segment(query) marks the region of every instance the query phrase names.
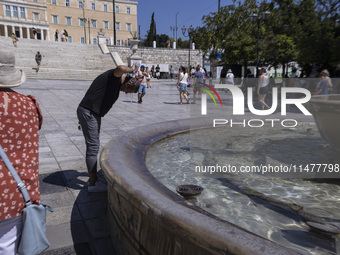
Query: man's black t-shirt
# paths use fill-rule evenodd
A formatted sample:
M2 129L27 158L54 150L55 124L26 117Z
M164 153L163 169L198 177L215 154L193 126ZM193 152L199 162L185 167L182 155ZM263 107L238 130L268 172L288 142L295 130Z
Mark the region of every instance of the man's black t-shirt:
M115 69L111 69L98 76L92 83L80 104L83 107L89 110L102 117L109 111L119 96L121 85L121 77L115 77L114 74Z

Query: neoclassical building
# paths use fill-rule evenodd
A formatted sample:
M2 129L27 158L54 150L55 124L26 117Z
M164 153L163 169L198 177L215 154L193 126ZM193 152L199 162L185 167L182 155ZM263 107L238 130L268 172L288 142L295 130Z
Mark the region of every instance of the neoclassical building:
M114 34L116 34L116 45L128 45L128 38L132 38L132 34L137 33L137 8L138 0L35 0L0 0L0 36L11 36L13 32L20 38L56 41L56 32L58 29L58 41L61 41L61 34L64 29L68 34L68 42L75 43L84 43L97 44L97 38L98 32L103 32L106 39L107 44L113 45L114 41ZM115 17L115 30L112 22ZM113 1L116 6L113 7Z

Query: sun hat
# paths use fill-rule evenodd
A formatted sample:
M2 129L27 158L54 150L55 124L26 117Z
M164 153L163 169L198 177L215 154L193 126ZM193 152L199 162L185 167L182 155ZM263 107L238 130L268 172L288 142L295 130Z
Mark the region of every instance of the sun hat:
M15 66L15 58L14 53L9 50L5 45L0 43L0 88L10 88L19 86L23 83L25 82L26 78L25 73L21 70L16 69Z
M232 70L230 69L226 72L231 73L232 73Z

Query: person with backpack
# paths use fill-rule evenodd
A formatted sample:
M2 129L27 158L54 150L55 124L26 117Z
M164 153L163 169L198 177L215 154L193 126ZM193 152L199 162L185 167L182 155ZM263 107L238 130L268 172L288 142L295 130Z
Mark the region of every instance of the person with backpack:
M37 64L36 72L38 72L40 68L42 57L39 51L38 51L35 56L35 60Z

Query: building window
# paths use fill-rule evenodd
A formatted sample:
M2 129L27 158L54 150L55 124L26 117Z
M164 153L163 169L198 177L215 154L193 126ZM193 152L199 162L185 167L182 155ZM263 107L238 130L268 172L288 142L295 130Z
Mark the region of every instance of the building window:
M37 0L33 0L33 2L37 2Z
M52 20L53 24L58 24L58 16L56 15L52 15Z
M127 31L131 31L131 23L127 23L126 25L126 29Z
M70 17L66 17L66 24L70 26L72 25L72 18Z
M54 5L56 5L56 3L57 5L56 0L51 0L51 4Z
M130 7L127 7L126 11L127 9L127 14L130 14Z
M86 38L82 37L80 39L81 44L85 44L85 39Z
M93 45L96 45L97 43L97 38L93 38Z
M108 12L108 8L107 4L104 4L103 6L104 12Z
M115 6L115 13L119 13L119 6Z
M104 21L104 29L109 29L109 22L108 21Z
M92 26L92 28L96 28L97 26L97 21L95 20L91 20Z
M66 7L70 7L70 0L66 0L65 3Z
M13 6L13 17L18 18L18 7L17 6Z
M95 3L91 3L91 8L92 10L96 10L96 8Z
M68 36L68 42L71 43L72 43L72 36Z
M39 13L33 13L33 19L38 21L39 19Z
M116 30L120 30L120 23L118 22L117 21L115 25L116 29Z
M79 26L84 27L84 21L81 17L79 20Z
M79 8L82 9L83 9L83 1L79 1L78 4Z
M119 46L120 46L120 40L116 40L116 45Z
M26 18L25 8L24 7L20 7L20 17L24 19Z
M6 16L9 16L10 18L11 14L11 9L9 5L6 5Z

